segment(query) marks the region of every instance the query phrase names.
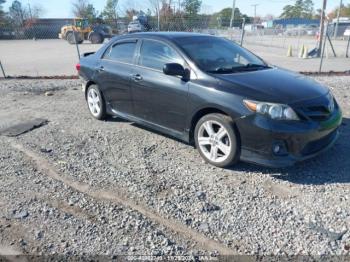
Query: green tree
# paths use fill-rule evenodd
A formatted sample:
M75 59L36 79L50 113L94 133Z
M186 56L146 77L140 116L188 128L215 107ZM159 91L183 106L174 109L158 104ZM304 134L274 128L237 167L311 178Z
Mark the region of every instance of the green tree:
M7 1L3 0L0 0L0 26L6 24L6 14L3 10L3 6L2 5Z
M5 15L5 12L3 10L3 4L7 1L3 0L0 0L0 15Z
M294 5L286 5L283 9L283 13L279 16L282 18L307 18L311 19L313 17L314 13L314 4L312 0L296 0Z
M86 9L85 12L84 14L83 12L83 17L88 19L90 23L95 23L98 18L99 14L98 13L92 4L88 4Z
M343 5L340 12L340 17L350 17L350 4L346 5L346 7L343 3ZM328 16L331 18L329 19L333 19L337 17L337 15L339 7L337 8L336 8L331 12L330 12Z
M213 26L221 26L226 27L230 25L230 23L232 12L232 8L225 8L220 11L220 12L213 14L211 20L210 25ZM241 26L243 18L247 19L246 20L246 23L249 23L253 20L251 18L244 14L242 14L239 8L235 8L234 19L234 26L237 27Z
M102 13L103 20L104 19L110 21L116 21L118 17L117 11L118 3L120 1L116 0L107 0L106 6L105 7Z
M75 0L72 4L72 11L75 17L83 17L86 12L88 4L89 4L88 0Z
M25 19L29 18L28 17L28 11L23 7L21 2L17 0L15 0L9 8L9 15L11 20L13 24L14 25L18 27L23 27L24 25Z
M98 17L98 13L94 7L89 1L90 0L75 0L72 4L72 11L75 16L81 18L88 19L90 23L95 23Z
M314 14L314 4L312 0L304 0L302 4L302 16L303 18L307 18L312 19L312 18Z
M182 4L185 12L188 15L197 15L199 12L201 8L202 2L201 0L184 0Z

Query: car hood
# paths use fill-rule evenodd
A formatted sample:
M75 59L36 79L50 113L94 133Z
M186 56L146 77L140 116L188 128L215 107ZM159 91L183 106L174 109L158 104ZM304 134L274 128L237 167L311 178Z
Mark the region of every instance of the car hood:
M249 99L260 101L277 103L290 104L319 97L325 95L329 92L328 88L309 78L302 75L278 68L270 68L272 69L267 69L249 72L229 74L215 74L214 77L220 80L222 86L230 89L234 88L234 92Z

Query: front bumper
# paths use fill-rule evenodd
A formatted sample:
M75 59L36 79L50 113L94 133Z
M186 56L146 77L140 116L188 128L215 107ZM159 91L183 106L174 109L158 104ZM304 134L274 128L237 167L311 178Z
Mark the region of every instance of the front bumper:
M342 121L342 112L338 106L327 121L320 122L310 121L275 121L259 115L251 115L237 121L237 126L241 136L241 160L265 166L278 168L291 166L298 162L314 157L332 147L339 136L339 127ZM276 146L280 147L280 151L276 152Z

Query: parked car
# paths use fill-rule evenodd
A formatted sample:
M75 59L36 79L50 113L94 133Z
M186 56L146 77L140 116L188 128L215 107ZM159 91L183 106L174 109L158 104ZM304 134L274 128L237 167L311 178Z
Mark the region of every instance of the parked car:
M235 164L240 160L275 167L289 166L299 161L313 157L331 147L338 137L338 128L342 121L341 109L328 88L304 76L266 64L263 60L231 41L214 36L191 33L140 33L113 38L109 43L93 54L86 54L77 66L83 85L89 111L95 119L106 119L107 115L117 116L169 135L196 146L206 162L219 167L225 167Z
M305 32L302 28L296 27L298 28L290 28L286 29L286 32L285 30L284 35L289 36L297 36L306 34L306 30Z
M309 36L316 36L319 32L319 26L317 25L311 25L307 27L306 30L306 34Z
M344 32L344 36L346 36L350 37L350 26L346 28Z
M289 28L284 32L284 35L291 36L302 36L306 35L310 36L314 36L318 33L319 29L320 28L316 25L309 25L307 26L303 26L299 27Z
M130 33L141 32L145 31L145 26L144 26L137 20L135 21L133 21L129 23L128 28L128 32Z

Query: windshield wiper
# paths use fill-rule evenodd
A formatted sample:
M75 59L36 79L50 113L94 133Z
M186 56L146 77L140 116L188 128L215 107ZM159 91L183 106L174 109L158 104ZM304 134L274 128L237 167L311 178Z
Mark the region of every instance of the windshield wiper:
M243 66L237 67L233 67L232 70L234 72L251 71L262 69L264 69L271 68L267 65L265 64L256 64L250 63L248 64Z
M269 68L269 66L265 64L260 64L248 63L248 64L244 66L247 68Z
M230 73L247 71L251 71L255 70L271 68L268 65L264 64L258 64L250 63L248 64L243 66L235 67L219 67L214 70L210 70L206 72L211 73L218 73L216 74L225 73Z
M210 70L206 72L210 73L229 73L233 72L233 68L231 67L219 67L214 70Z

